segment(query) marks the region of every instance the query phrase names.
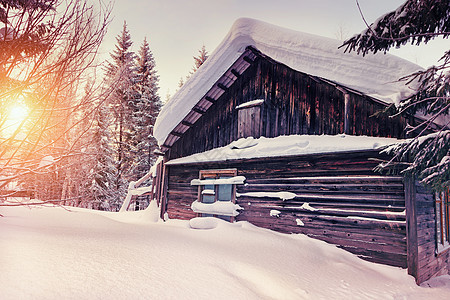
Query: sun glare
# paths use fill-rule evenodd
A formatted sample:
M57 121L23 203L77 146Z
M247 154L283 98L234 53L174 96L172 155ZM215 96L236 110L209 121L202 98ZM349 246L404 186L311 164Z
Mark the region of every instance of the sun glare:
M21 104L16 104L18 105L14 105L9 112L8 117L10 120L14 121L18 121L20 122L24 120L28 114L28 109L25 105Z
M13 134L20 125L24 119L28 116L29 110L27 106L24 104L19 102L10 106L10 107L7 112L6 121L3 126L3 128L2 132L7 134L9 135Z

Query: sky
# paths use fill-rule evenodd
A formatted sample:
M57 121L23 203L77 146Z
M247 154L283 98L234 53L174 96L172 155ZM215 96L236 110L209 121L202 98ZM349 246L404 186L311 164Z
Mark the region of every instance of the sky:
M200 48L204 45L209 53L212 53L226 35L235 20L241 17L249 17L291 29L332 38L348 38L364 30L366 26L360 14L355 0L219 0L115 0L112 12L112 20L100 51L100 60L110 59L109 53L113 51L116 37L121 31L125 20L133 42L132 50L137 52L146 37L156 62L156 68L160 78L160 97L165 102L167 94L172 95L176 92L180 78L185 79L194 64L193 56L197 56ZM428 45L402 47L390 52L425 67L434 65L448 47L449 40L431 41ZM364 16L369 24L382 15L395 9L402 4L405 0L358 0Z

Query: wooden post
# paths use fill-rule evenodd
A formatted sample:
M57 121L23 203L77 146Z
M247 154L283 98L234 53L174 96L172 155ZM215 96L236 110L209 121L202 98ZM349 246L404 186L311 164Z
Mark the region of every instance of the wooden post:
M159 173L156 173L156 177L155 175L152 179L152 188L150 198L151 196L151 202L154 198L155 200L155 193L157 178L157 174ZM159 206L159 203L158 204Z
M417 228L417 214L415 188L415 181L414 177L410 175L406 175L404 178L405 200L406 211L407 233L407 261L408 273L416 278L416 283L418 276L418 251Z
M165 156L162 163L162 175L161 184L160 207L160 216L164 221L164 215L167 210L167 195L168 175L168 168L165 164L167 160L166 156Z
M337 86L336 85L336 89L340 91L344 96L344 132L342 133L346 134L350 134L350 123L349 119L350 107L350 96L348 92L344 88Z
M344 133L346 134L350 134L350 129L349 114L350 96L348 93L345 93L344 96Z
M162 162L160 162L157 166L156 175L156 179L154 191L154 197L156 198L158 206L160 207L160 193L162 172L161 170L162 168Z

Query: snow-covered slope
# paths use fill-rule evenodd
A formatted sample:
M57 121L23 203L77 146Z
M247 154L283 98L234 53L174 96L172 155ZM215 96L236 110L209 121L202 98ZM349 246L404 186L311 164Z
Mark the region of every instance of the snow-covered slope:
M450 299L450 275L428 282L436 288L418 287L405 270L366 262L345 251L321 241L311 239L303 235L286 235L255 227L245 222L230 224L216 218L217 228L209 230L195 230L190 228L188 221L170 220L166 223L146 221L150 212L105 213L79 209L50 208L2 207L0 213L5 216L0 218L0 296L2 300L25 299L265 299Z
M299 71L324 78L354 89L389 103L396 103L402 98L410 94L411 90L401 82L396 82L400 78L422 68L412 63L392 55L379 53L363 57L354 53L344 53L343 49L337 49L343 42L336 40L283 28L253 19L243 18L236 21L227 35L202 66L164 106L156 121L154 134L161 145L170 131L183 119L190 110L245 50L247 46L252 46L273 59Z

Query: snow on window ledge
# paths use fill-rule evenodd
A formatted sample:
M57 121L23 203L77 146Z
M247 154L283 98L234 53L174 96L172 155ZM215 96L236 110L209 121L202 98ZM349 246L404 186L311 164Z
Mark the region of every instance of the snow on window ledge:
M212 214L216 215L233 216L233 217L239 215L238 210L244 210L241 206L230 201L217 201L213 203L203 203L198 201L194 201L191 205L191 208L194 212L199 213Z
M213 190L206 189L202 191L202 195L215 195L215 191Z
M260 104L264 103L264 99L256 99L258 100L254 100L247 102L241 104L236 107L237 111L239 109L253 107L253 106L262 105Z
M243 176L233 176L235 177L216 179L213 180L209 179L203 180L199 179L195 179L191 180L191 185L215 185L234 184L244 184L244 182L246 178Z

